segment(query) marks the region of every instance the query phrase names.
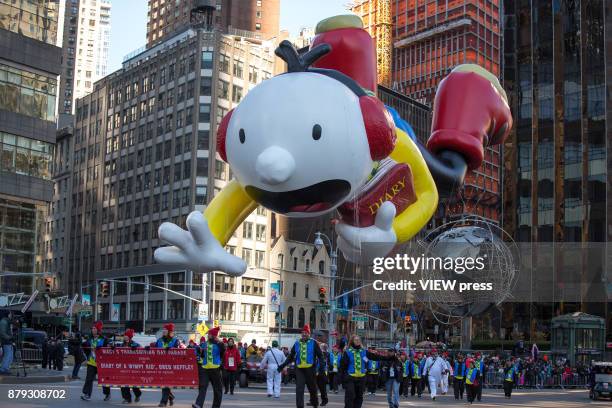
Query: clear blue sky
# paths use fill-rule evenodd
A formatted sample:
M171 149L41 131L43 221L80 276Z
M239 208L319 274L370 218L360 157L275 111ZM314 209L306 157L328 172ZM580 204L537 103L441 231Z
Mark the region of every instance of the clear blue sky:
M112 0L111 32L111 40L109 56L109 74L119 68L120 68L123 56L146 44L146 26L147 0ZM281 29L288 29L292 34L296 34L301 27L314 27L319 20L333 15L346 13L346 5L349 0L281 0L281 20L280 25Z

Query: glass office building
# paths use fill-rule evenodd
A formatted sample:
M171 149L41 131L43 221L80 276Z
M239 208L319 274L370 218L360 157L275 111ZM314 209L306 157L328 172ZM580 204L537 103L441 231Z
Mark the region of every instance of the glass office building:
M538 332L548 335L551 317L579 311L606 318L608 327L611 323L610 312L610 262L605 252L605 245L612 236L610 145L610 50L605 47L612 21L606 0L506 0L504 4L504 43L503 66L504 86L508 93L515 123L512 133L504 148L504 180L503 226L519 243L528 243L531 250L529 260L532 278L523 280L520 284L534 286L549 293L545 301L535 298L507 305L503 315L510 326L512 321L529 338ZM558 248L572 243L581 244L574 263ZM551 256L537 256L550 251ZM600 256L591 256L593 251Z
M42 272L38 258L42 224L47 205L53 193L50 167L55 139L55 103L61 55L60 49L54 46L57 27L57 1L17 1L0 0L0 272L0 293L30 293L39 281L34 279L33 272Z

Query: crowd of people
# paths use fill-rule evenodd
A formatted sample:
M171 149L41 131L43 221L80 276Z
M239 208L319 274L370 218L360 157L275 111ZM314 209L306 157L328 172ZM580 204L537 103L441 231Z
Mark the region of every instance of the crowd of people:
M552 385L551 378L567 384L576 383L576 378L589 378L590 366L580 363L572 368L564 358L553 360L533 352L528 356L483 355L479 352L450 354L445 350L429 349L425 351L395 347L383 350L364 346L358 335L341 339L330 348L321 338L313 339L308 324L303 327L300 338L290 347L281 348L276 340L264 349L253 339L250 344L235 343L234 339L220 339L218 327L209 330L205 337L185 343L175 336L173 323L167 323L163 328L161 338L145 347L194 349L197 361L199 386L193 408L202 408L210 383L213 394L212 408L218 408L222 405L223 391L233 395L242 361L260 361L259 368L264 371L267 382L267 397L280 398L282 386L289 377L288 368L292 368L291 375L295 380L296 408L303 408L305 391L309 394L308 406L321 407L328 405L328 393L338 393L344 389L345 408L360 408L366 395L374 395L381 389L385 390L389 408L399 408L401 398L422 398L426 395L433 400L448 393L457 400L466 399L468 403L481 401L484 386L503 388L506 398L511 398L515 387L542 387ZM88 335L82 337L78 332L68 339L68 351L74 358L72 377L77 379L82 364L87 364L81 399L90 400L97 373L96 352L97 348L120 346L138 348L143 346L133 341L134 331L128 328L122 336L123 344L102 335L102 322L96 322ZM64 344L60 339L52 337L43 345L43 367L63 370ZM138 402L142 391L137 387L121 387L121 394L124 403ZM163 387L159 407L172 406L175 402L171 388ZM105 402L111 398L111 387L102 387ZM0 337L5 341L3 323L0 321Z
M197 343L193 340L183 345L174 335L174 325L170 323L164 326L161 337L151 346L161 348L193 348L197 359L199 385L193 408L202 408L210 383L213 394L212 408L222 407L223 392L233 394L236 377L241 361L255 355L261 358L260 368L266 371L268 398L280 398L283 377L290 364L294 365L296 408L305 407L305 391L309 394L309 406L322 407L328 404L328 392L338 393L340 389L344 390L345 408L361 408L365 394L374 395L381 388L385 389L389 408L399 408L401 396L405 397L422 398L425 391L433 401L440 395L448 394L450 387L455 398L460 401L465 396L469 403L482 400L482 390L485 383L487 370L499 370L503 375L505 397L511 398L512 390L524 371L529 369L529 362L523 363L521 359L501 359L496 356L486 358L479 353L465 355L457 354L451 358L447 352L439 353L437 349L431 349L427 353L411 350L407 352L394 348L383 350L364 346L357 334L342 340L331 348L325 343L312 339L309 325L303 327L300 337L290 349L280 349L277 340L264 350L253 341L249 346L234 343L234 339L218 339L219 328L213 328ZM95 352L97 348L109 346L109 340L102 335L102 322L98 322L91 328L91 334L82 343L74 342L74 346L82 350L87 367L81 398L86 401L90 400L97 369ZM121 387L121 393L124 403L138 402L142 391L136 387ZM159 407L172 406L175 398L170 388L162 388ZM123 347L142 347L133 341L134 332L128 329L123 336ZM102 387L105 401L110 399L111 391L109 387Z

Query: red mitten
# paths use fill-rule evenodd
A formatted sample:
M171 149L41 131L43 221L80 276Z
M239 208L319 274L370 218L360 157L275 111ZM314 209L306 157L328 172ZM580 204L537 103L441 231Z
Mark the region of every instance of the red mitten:
M432 133L427 144L428 149L434 153L444 150L454 151L464 156L470 170L478 168L484 159L484 147L502 143L509 133L512 126L512 118L505 94L498 80L490 73L477 65L467 64L455 68L439 85L435 97L432 124Z
M320 68L333 69L341 72L355 80L361 87L373 92L377 91L376 72L376 52L372 38L363 27L363 23L360 17L353 15L340 15L323 20L317 24L315 36L310 47L311 49L324 43L331 45L331 52L317 60L312 67Z

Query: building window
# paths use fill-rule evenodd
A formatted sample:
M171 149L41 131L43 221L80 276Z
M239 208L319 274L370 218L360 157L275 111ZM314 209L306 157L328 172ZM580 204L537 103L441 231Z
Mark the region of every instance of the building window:
M294 299L297 295L297 283L295 282L293 282L292 287L292 297L294 297Z
M298 327L301 328L305 325L305 312L303 308L300 308L298 314Z
M142 320L144 316L143 314L144 312L144 302L130 302L130 320Z
M200 95L203 96L209 96L211 95L212 87L212 79L209 77L202 77L200 81Z
M286 323L286 327L289 328L293 328L294 324L294 310L292 306L291 306L287 308Z
M205 123L210 122L210 109L211 105L209 104L200 104L199 107L199 122L201 123Z
M252 83L257 83L258 77L258 72L255 66L251 65L249 67L249 81Z
M234 103L238 103L241 101L243 94L243 88L239 86L235 85L233 85L232 88L232 100Z
M256 30L261 30L261 23L256 23L255 26Z
M48 143L2 132L0 132L0 170L25 175L43 178L44 179L51 179L51 168L53 161L53 146Z
M228 82L223 80L219 80L219 88L218 93L220 98L227 99L229 99L229 84Z
M149 281L150 284L155 286L149 286L149 290L151 293L155 293L162 292L162 288L165 287L165 282L163 273L158 275L154 275L150 276Z
M174 299L172 300L168 300L167 319L169 320L180 319L184 319L184 299Z
M222 72L230 74L229 73L229 64L230 58L223 54L220 54L219 57L219 70Z
M246 239L252 239L253 237L253 223L251 222L244 222L243 225L243 238Z
M221 301L215 300L214 304L215 312L215 318L225 321L235 321L235 303L233 302Z
M243 69L244 63L241 61L234 61L233 70L233 74L235 77L242 78L243 76Z
M306 259L305 262L305 272L309 272L310 270L310 259Z
M316 313L314 309L311 309L309 318L309 322L311 329L315 329L316 327Z
M219 273L215 273L214 280L215 278L215 291L225 293L235 293L235 288L236 278L234 277Z
M215 178L219 180L225 180L225 163L219 160L215 160Z
M144 276L136 276L132 278L130 278L130 294L135 295L141 294L144 293Z
M262 224L257 224L256 227L256 240L261 242L265 242L266 238L266 226Z
M293 260L293 270L296 271L297 271L298 258L296 257L294 257Z
M284 265L284 255L282 254L278 254L277 257L277 268L282 269Z
M243 303L241 306L241 321L249 323L263 323L264 306L262 305Z
M147 319L150 320L161 320L163 317L163 301L159 300L161 301L148 301L148 306Z
M243 248L242 251L242 258L246 263L247 265L251 266L252 264L252 249Z
M203 51L202 54L202 61L201 68L204 69L212 69L213 67L213 52L209 51Z
M260 268L264 267L265 252L263 251L256 250L255 253L255 266Z
M0 64L0 109L6 110L49 121L55 121L55 104L57 81L53 78Z
M305 284L304 293L304 295L305 299L309 299L309 284Z
M177 273L172 273L168 275L168 288L172 290L180 292L185 290L185 273L183 272L179 272Z
M322 274L324 274L325 268L325 262L322 260L320 260L318 264L319 273Z
M264 296L264 287L266 281L262 279L248 278L242 278L242 282L241 293L247 295Z

